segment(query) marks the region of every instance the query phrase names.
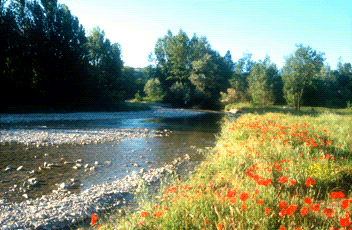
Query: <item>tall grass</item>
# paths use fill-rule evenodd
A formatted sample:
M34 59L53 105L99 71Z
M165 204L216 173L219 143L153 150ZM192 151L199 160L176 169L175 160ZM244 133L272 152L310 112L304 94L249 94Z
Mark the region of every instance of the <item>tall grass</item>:
M301 114L297 115L276 113L267 113L262 115L246 114L235 120L229 118L224 120L221 134L218 138L216 147L207 152L207 160L200 165L187 181L183 182L175 179L161 189L160 195L153 199L144 198L137 211L118 221L112 226L101 225L103 229L194 229L317 229L351 229L352 207L351 191L352 179L352 116L327 112L323 112L312 116Z

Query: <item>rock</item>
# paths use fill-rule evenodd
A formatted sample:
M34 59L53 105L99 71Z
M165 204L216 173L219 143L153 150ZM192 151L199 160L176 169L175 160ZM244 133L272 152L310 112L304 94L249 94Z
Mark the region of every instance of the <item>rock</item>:
M133 165L134 167L138 167L140 166L136 163L134 163Z
M26 193L22 195L24 198L28 199L28 195Z
M95 165L99 165L99 162L97 161L94 162Z
M240 109L235 108L231 108L228 112L232 114L236 114L244 112Z
M78 159L77 158L76 163L82 163L83 162L82 159Z
M13 168L13 166L9 165L5 168L5 171L11 171Z
M148 171L147 170L143 168L141 168L140 171L140 173L144 173Z
M69 184L68 184L64 182L59 185L59 189L68 189L69 188Z
M29 191L27 189L23 187L19 187L19 189L20 191L25 193Z
M89 168L89 164L85 164L84 167L85 168Z
M19 166L16 170L19 171L21 171L25 168L23 166Z
M51 155L49 153L45 153L44 156L47 157Z

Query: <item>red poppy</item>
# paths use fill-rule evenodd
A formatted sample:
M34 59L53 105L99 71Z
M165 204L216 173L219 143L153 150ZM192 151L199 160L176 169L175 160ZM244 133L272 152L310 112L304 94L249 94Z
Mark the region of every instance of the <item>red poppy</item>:
M141 213L141 217L146 218L148 214L147 212L143 211Z
M339 192L332 192L330 195L331 199L338 198L339 199L343 199L345 197L344 192L343 194L340 190Z
M246 208L246 205L244 204L242 204L241 209L243 212Z
M214 183L210 182L208 184L209 187L214 187Z
M240 195L240 197L239 197L243 202L247 200L249 196L250 195L246 192L242 192Z
M91 216L91 225L94 225L97 220L97 216L94 212Z
M349 201L350 200L347 199L343 200L341 205L342 209L346 209L349 205Z
M260 198L257 202L258 206L259 205L263 204L263 200L261 199Z
M348 217L345 218L341 218L340 221L340 225L344 227L346 227L350 225L352 223L350 222Z
M158 218L162 215L162 211L160 210L156 213L152 215L156 217Z
M308 188L310 185L315 185L315 180L309 177L307 177L307 179L305 183L305 184Z
M294 179L289 179L289 180L291 184L291 185L295 185L296 183Z
M297 210L297 206L293 204L289 205L290 206L286 209L286 213L289 217L290 216Z
M218 229L221 230L222 230L222 224L220 222L218 225Z
M304 201L304 203L309 204L313 203L312 202L311 198L309 197L307 197Z
M286 211L283 207L279 213L279 216L282 217L286 214Z
M229 198L232 198L236 196L236 191L234 190L230 191L228 191L226 196Z
M281 201L279 204L279 207L282 208L286 208L287 205L285 201Z
M285 230L287 229L283 226L280 226L280 230Z
M315 212L319 211L320 207L320 205L318 204L314 205L311 205L310 208L311 208L313 212Z
M300 211L300 213L304 216L308 214L309 209L305 206L303 206Z
M325 208L324 211L325 215L328 217L334 217L335 215L334 216L335 213L333 209L329 209Z
M278 178L278 181L283 184L284 183L287 181L287 177L285 176L281 176L283 177Z
M144 224L142 222L138 222L138 225L141 226Z
M265 209L265 215L268 215L270 212L270 210L267 206Z

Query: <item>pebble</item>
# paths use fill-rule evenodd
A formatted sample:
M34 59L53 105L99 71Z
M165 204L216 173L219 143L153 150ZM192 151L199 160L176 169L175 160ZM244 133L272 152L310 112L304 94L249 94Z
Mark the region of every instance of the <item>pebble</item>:
M13 169L13 166L9 165L5 168L5 171L9 171Z
M23 166L19 166L16 170L19 171L21 171L25 168Z
M89 218L91 214L100 211L104 211L118 206L126 195L135 190L140 184L151 184L156 182L164 176L165 172L173 173L174 165L166 165L164 167L148 171L141 169L140 175L134 171L129 175L121 179L117 179L111 182L106 182L102 184L93 186L76 194L72 194L68 189L73 188L77 188L78 184L74 183L70 184L62 183L58 185L58 190L54 190L50 195L45 195L34 200L27 200L20 203L7 203L3 201L0 207L0 229L8 229L9 225L13 229L50 229L67 227L76 222L85 218ZM37 181L37 178L30 178L29 181ZM28 199L28 195L24 192L23 196ZM76 182L72 178L70 182Z

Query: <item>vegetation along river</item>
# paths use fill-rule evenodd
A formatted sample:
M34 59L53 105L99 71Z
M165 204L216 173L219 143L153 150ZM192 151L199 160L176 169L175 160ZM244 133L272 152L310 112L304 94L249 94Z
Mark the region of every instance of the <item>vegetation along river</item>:
M150 111L98 113L40 114L26 114L22 115L0 114L0 202L20 202L27 199L34 199L43 195L52 193L63 183L75 183L70 192L74 193L107 181L112 181L116 178L122 178L134 171L160 167L187 153L190 157L190 167L203 159L202 155L198 153L199 148L212 147L215 143L215 136L220 130L220 122L222 114L209 113L152 106ZM35 177L37 181L29 181Z

